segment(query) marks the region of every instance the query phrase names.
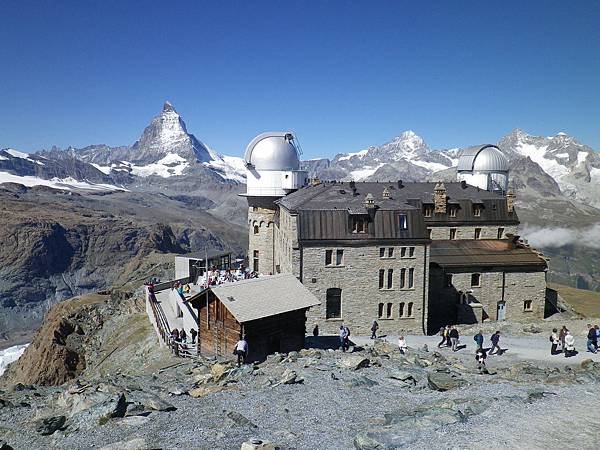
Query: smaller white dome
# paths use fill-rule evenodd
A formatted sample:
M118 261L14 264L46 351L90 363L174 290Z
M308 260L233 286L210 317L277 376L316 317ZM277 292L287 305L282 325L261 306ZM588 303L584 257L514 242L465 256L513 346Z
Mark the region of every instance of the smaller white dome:
M299 152L294 143L294 135L290 132L267 132L259 135L253 139L247 147L244 158L246 165L256 170L279 171L300 170Z
M459 173L463 171L470 172L509 172L509 162L505 155L501 152L499 148L493 145L486 145L482 147L464 150L459 156L458 169Z

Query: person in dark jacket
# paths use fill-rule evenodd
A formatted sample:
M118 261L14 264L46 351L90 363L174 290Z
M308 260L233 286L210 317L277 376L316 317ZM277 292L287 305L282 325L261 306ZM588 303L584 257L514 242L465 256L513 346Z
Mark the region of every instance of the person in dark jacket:
M559 353L557 350L558 345L560 342L560 338L558 334L558 330L554 327L550 336L551 348L551 356L555 355Z
M591 325L588 325L587 346L587 350L592 353L597 353L597 336L595 328Z
M196 338L198 333L197 332L195 329L191 328L190 330L191 342L193 344L197 343L196 342Z
M371 339L376 339L376 334L379 328L379 326L376 320L374 320L372 324L371 330L372 334L371 335Z
M439 333L440 338L441 336L441 340L437 347L440 348L444 345L445 345L447 339L446 332L446 327L441 327Z
M449 334L451 342L452 350L454 352L458 351L459 333L457 328L453 326L451 329Z
M318 337L319 335L319 329L318 324L315 324L315 325L312 332L314 337Z
M487 356L485 350L481 347L479 347L476 352L476 358L478 370L480 374L488 373L488 371L485 362Z
M495 349L497 350L496 354L499 354L501 350L499 345L500 335L500 331L496 331L491 337L490 339L492 343L492 346L488 354L492 355Z
M479 331L473 338L476 343L477 347L477 349L479 349L483 348L484 337L483 336L482 331Z

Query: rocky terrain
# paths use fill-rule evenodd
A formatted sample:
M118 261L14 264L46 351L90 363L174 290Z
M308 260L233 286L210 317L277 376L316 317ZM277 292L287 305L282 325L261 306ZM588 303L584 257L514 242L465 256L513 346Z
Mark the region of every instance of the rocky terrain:
M407 355L400 355L395 346L379 340L353 346L347 354L326 347L336 346L336 338L307 338L307 350L271 356L265 361L238 368L226 360L175 358L159 345L143 309L139 293L112 291L102 295L74 298L55 307L25 353L0 380L0 438L8 448L158 448L231 449L252 438L267 440L280 448L315 449L484 448L556 448L592 448L595 444L600 418L587 412L595 407L600 379L600 363L590 360L553 364L525 361L509 354L488 359L489 374L478 374L471 351L455 353L434 347L438 338L432 336L429 348L411 346ZM540 332L530 325L526 329L528 334Z

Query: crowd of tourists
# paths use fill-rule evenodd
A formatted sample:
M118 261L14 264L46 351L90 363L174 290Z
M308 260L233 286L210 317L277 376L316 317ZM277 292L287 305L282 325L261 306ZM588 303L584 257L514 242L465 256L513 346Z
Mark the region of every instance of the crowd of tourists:
M177 356L179 356L181 350L188 350L188 335L184 328L180 330L176 328L171 331L170 338L171 349L173 353ZM197 329L191 328L189 332L190 342L192 345L196 344L196 339L198 334Z
M203 287L219 285L231 282L241 281L239 280L258 278L259 276L258 272L249 269L242 265L237 269L232 269L224 270L213 267L204 275L198 278L197 284Z

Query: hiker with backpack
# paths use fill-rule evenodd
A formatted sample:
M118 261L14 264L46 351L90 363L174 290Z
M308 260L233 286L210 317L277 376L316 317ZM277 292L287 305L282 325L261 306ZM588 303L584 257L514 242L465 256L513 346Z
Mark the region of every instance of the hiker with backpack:
M378 322L375 319L372 324L371 331L371 339L376 339L376 334L379 328Z

